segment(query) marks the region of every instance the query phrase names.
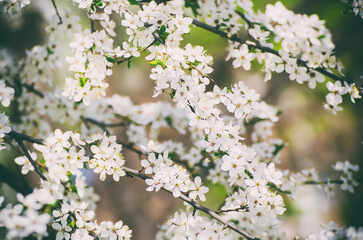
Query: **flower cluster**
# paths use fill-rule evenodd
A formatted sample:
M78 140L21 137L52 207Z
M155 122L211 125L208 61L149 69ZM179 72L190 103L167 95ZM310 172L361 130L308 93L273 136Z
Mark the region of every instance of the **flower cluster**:
M0 113L0 150L5 148L5 146L3 144L3 139L5 136L5 134L10 132L11 130L11 129L8 123L9 121L8 117L3 113Z
M362 19L363 17L363 1L361 0L340 0L343 2L347 4L352 12L357 16L358 14Z
M112 175L115 181L119 181L120 177L125 175L125 171L122 168L125 162L125 161L121 153L122 145L118 144L115 136L111 136L109 137L105 135L98 134L93 136L91 140L87 141L91 145L90 150L95 155L90 159L89 163L89 167L94 170L94 172L100 174L100 180L104 181L107 175Z
M13 99L14 95L15 92L13 88L9 87L7 87L4 80L0 80L0 100L2 104L4 107L8 107L9 106L12 99Z
M215 221L211 221L205 217L201 216L196 216L192 214L184 212L180 213L176 212L173 216L170 217L166 223L162 225L160 230L156 236L156 239L213 239L217 240L228 239L232 239L236 237L236 234L223 228L223 226Z
M354 14L357 15L359 14L362 19L363 17L363 1L361 0L353 0L352 6Z
M82 100L84 104L89 105L92 99L97 99L101 96L105 96L105 91L108 85L105 81L105 77L112 74L112 70L110 69L113 65L113 60L109 60L123 56L121 49L113 47L113 40L110 38L105 30L98 31L91 33L90 29L87 29L82 32L78 32L74 34L74 40L70 45L74 52L75 52L73 57L67 57L66 60L70 65L69 70L77 73L73 78L66 78L66 89L63 93L63 95L74 99L74 101L78 102Z
M361 97L357 88L354 84L350 85L345 82L345 86L342 86L341 82L334 82L336 83L328 82L326 83L327 88L330 92L326 97L327 102L328 103L324 104L324 108L331 111L336 115L336 111L341 111L343 107L337 106L342 103L343 99L342 100L342 95L349 93L351 97L351 101L355 103L355 98L361 98Z
M168 152L162 153L164 154L151 152L148 156L148 158L141 161L142 168L145 168L145 173L149 174L153 174L151 178L145 181L149 186L146 191L159 191L161 187L171 192L172 192L173 196L177 198L183 193L189 193L189 197L192 199L198 199L202 201L206 201L205 195L203 195L209 191L208 187L202 186L201 178L197 177L192 181L189 174L186 169L173 163L173 161L169 159ZM158 155L156 158L156 154Z
M95 172L101 172L101 177L106 174L110 174L111 168L115 180L121 175L126 174L119 168L124 162L120 154L121 146L115 143L115 137L95 136L89 142L91 146L90 148L94 155L91 159L85 155L85 148L86 143L80 136L80 134L69 131L63 133L61 130L57 129L53 134L44 140L44 144L34 144L34 146L41 154L42 160L39 162L35 153L30 154L33 161L38 162L42 169L48 169L44 174L47 180L42 182L42 187L36 195L41 200L33 199L31 194L24 198L19 198L19 201L29 210L30 204L35 205L40 212L31 216L38 217L47 216L46 222L42 222L44 226L43 234L46 234L46 226L49 225L57 231L56 239L93 239L95 235L102 239L130 239L131 235L129 228L120 221L114 224L108 221L104 221L98 224L95 218L95 203L98 199L98 196L94 194L93 189L87 186L85 177L80 169L86 168L87 163L90 167L95 163L100 164L104 162L103 166L107 166L108 170L104 173L95 169ZM28 159L24 157L19 157L15 160L18 164L23 165L22 172L24 175L30 170L35 170L31 166ZM28 236L40 229L32 232L25 232L23 236ZM46 192L49 196L47 197L43 196ZM45 203L38 201L46 201L52 199ZM22 209L20 209L18 214L22 213ZM47 207L43 207L46 203ZM19 230L19 234L23 233Z
M339 227L333 222L331 222L327 225L323 225L321 230L313 234L310 235L305 239L310 240L314 240L325 239L330 240L345 239L349 240L358 239L363 239L363 229L361 228L355 229L357 228L351 227L345 228Z
M341 189L346 191L347 190L352 193L354 193L354 187L358 186L358 182L353 178L353 174L354 172L358 172L360 166L352 164L348 161L344 161L346 162L338 162L333 166L334 170L338 171L340 174L340 180L342 180L342 182Z
M45 189L35 189L32 193L24 197L20 192L17 196L19 203L15 205L7 204L4 208L0 210L0 226L6 228L6 239L13 239L24 238L28 236L41 237L47 236L47 226L51 218L50 214L43 211L44 208L54 203L55 199L50 192ZM5 198L1 196L0 199L0 208Z
M2 7L2 11L10 15L17 15L22 9L23 8L31 3L31 1L29 0L0 0L0 2L3 6Z

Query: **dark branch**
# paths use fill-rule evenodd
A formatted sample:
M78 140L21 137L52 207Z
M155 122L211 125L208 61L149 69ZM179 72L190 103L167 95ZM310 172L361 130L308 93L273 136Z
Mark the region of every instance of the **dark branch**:
M261 50L263 52L265 52L273 54L277 56L281 57L278 51L268 47L260 45L257 41L253 44L249 43L244 39L235 35L230 36L227 32L222 31L217 28L204 23L199 21L195 19L193 19L193 23L194 25L202 28L211 32L235 42L238 42L242 44L246 43L249 47ZM344 85L344 79L330 72L326 69L321 67L316 68L312 68L308 67L308 63L306 61L299 59L297 59L297 63L302 66L310 70L314 70L334 80L342 82Z
M34 87L34 83L32 84L22 83L23 87L29 92L31 92L42 98L44 98L44 93L43 93L35 88Z
M33 143L42 144L44 140L36 138L32 137L31 136L16 132L17 131L11 130L7 135L16 140L26 141L29 142Z
M59 20L59 23L57 24L62 24L62 19L58 11L57 6L55 2L55 0L51 0L53 6L55 10L57 16Z
M179 198L194 207L194 209L197 209L209 215L213 218L220 222L225 226L236 232L244 237L249 240L260 240L256 237L255 237L248 233L240 229L239 229L233 224L219 216L216 212L196 202L185 195L181 194ZM122 168L129 174L135 176L144 180L149 179L150 177L144 174L143 174L136 170L125 167ZM163 188L163 190L168 191L166 192L173 193L169 191Z
M46 179L42 172L35 161L32 158L27 148L24 143L24 141L27 141L33 143L42 144L43 141L40 139L34 138L30 136L20 133L13 131L7 133L7 135L15 140L18 144L22 150L25 155L33 166L37 174L44 180L46 180Z

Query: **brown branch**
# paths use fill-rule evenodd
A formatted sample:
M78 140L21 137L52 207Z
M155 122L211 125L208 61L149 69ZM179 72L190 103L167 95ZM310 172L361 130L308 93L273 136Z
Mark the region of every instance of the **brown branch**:
M43 141L40 139L34 138L30 136L20 133L16 132L12 130L11 132L7 133L7 135L15 140L18 144L22 150L25 155L33 166L36 172L40 177L41 179L46 180L46 178L40 169L37 164L32 158L27 148L24 143L24 141L27 141L33 143L42 144Z
M227 32L222 31L217 28L204 23L198 20L194 19L193 20L193 24L206 30L216 34L224 38L228 39L232 41L241 43L242 44L247 44L249 47L261 50L263 52L265 52L273 54L277 56L281 57L279 53L275 50L271 48L264 46L263 46L257 42L253 44L248 43L247 40L242 38L235 35L230 36ZM321 67L316 68L312 68L308 67L308 63L305 61L298 58L297 59L297 63L302 66L310 70L314 70L334 80L342 82L344 84L345 79L334 74L330 72L326 69Z
M130 56L130 57L122 59L117 61L116 63L119 64L123 63L123 62L131 60L134 56ZM146 47L140 50L139 53L141 53L145 51L155 43L155 40Z
M216 211L216 213L220 214L221 213L234 212L238 212L242 210L243 211L249 210L248 209L248 207L246 206L241 206L241 207L233 209L221 210Z
M43 93L35 88L34 85L34 83L30 84L24 83L22 83L22 86L29 92L31 92L42 98L44 98L44 93Z
M236 227L235 225L219 216L218 213L200 204L183 194L181 194L179 198L185 202L186 202L195 208L209 215L213 218L220 222L226 227L236 232L244 237L249 240L259 240L259 238L255 237L248 233ZM129 174L137 177L144 180L149 179L150 179L150 177L136 170L127 167L123 167L123 171L124 170ZM165 188L161 188L169 193L173 193L170 191L165 189Z

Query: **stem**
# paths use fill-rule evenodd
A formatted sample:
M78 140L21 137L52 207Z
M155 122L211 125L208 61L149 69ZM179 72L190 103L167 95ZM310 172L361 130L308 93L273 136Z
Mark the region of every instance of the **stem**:
M58 11L57 6L55 2L55 0L51 0L53 6L55 10L57 16L59 20L59 24L58 22L59 25L63 23L62 20L62 19Z

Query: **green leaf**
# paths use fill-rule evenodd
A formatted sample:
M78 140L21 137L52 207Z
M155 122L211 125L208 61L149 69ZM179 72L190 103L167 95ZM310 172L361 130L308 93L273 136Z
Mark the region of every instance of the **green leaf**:
M275 157L278 153L279 152L286 146L283 144L274 144L275 149L274 150L272 153Z
M249 172L246 168L245 173L251 178L253 178L253 176L250 171Z
M176 91L177 90L172 89L172 92L169 94L172 99L174 98Z
M214 153L215 159L217 159L222 157L227 153L225 152L221 151L223 152L216 152Z
M159 65L163 67L164 67L164 62L158 59L159 60L153 61L148 62L150 65L155 67L155 66Z
M105 55L107 61L112 63L116 63L117 62L116 59L115 59L111 57L107 57L109 56Z
M325 38L327 36L323 34L324 35L321 35L317 38L320 40Z
M131 60L128 60L127 65L128 69L132 68L131 67Z
M79 86L81 86L83 88L89 79L90 78L87 78L79 77Z
M168 152L168 158L172 160L177 160L178 159L178 155L174 152L170 152L169 154Z
M173 118L172 120L171 116L166 116L164 119L167 124L171 127L172 127Z
M48 47L47 48L47 52L50 56L50 54L54 54L54 51L52 50Z
M136 0L128 0L128 2L132 5L139 5L139 2Z

